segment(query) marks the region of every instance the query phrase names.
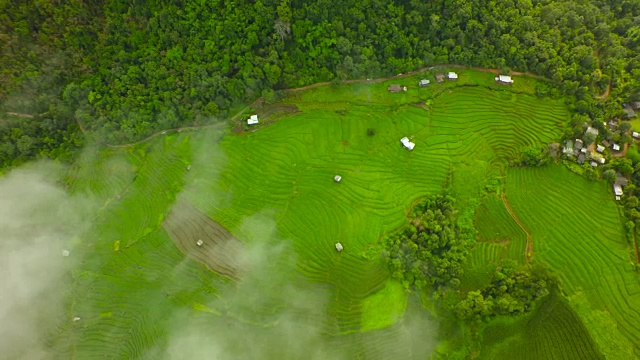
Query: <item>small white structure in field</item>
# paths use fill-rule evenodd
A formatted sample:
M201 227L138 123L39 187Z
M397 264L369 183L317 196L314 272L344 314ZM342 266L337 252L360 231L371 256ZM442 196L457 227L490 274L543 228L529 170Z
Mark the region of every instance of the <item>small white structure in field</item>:
M419 85L420 87L424 87L430 84L430 80L424 79L423 79L419 81Z
M614 143L612 147L613 150L616 151L620 151L620 147L619 145Z
M451 80L458 79L458 74L454 72L448 72L447 77L447 78Z
M250 125L258 124L258 116L256 115L251 115L251 117L247 120L247 124Z
M638 139L640 139L640 133L633 131L632 133L632 137Z
M76 316L76 317L73 318L73 322L77 322L77 321L81 320L81 318Z
M62 251L62 255L66 257L68 257L70 255L70 251L65 249Z
M191 165L188 165L186 169L188 171L190 171L191 167Z
M335 247L338 252L341 252L343 249L343 247L341 243L339 242L335 244Z
M334 177L334 181L339 183L340 181L341 183L341 176L339 175L335 175Z
M496 82L503 84L513 84L513 79L510 77L512 76L504 75L499 75L495 77Z
M409 150L413 150L415 146L415 143L411 142L407 137L404 137L400 140L404 147L408 149Z
M198 247L199 246L202 246L204 242L203 241L202 239L198 239L196 243Z

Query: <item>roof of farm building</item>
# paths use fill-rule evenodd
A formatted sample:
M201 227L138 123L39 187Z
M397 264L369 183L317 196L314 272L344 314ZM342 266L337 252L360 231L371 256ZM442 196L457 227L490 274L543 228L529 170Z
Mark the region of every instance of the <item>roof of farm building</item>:
M410 150L413 150L414 146L415 148L415 143L411 142L407 137L404 137L400 140L404 147Z
M402 86L399 84L391 84L393 85L389 85L387 89L391 92L400 92L402 90Z
M458 74L454 72L450 72L447 74L447 78L450 79L456 79L458 78Z
M511 76L505 75L498 75L495 79L496 81L504 83L513 83L513 78L512 80Z
M595 136L597 136L599 133L598 129L594 128L590 126L586 128L585 134L591 134Z
M636 114L634 110L631 107L627 106L628 107L624 107L623 110L628 118L632 118L636 116Z

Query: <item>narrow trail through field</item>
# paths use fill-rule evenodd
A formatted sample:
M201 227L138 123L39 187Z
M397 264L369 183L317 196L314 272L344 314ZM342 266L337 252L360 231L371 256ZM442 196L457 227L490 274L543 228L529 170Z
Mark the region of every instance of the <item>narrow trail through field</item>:
M498 74L504 71L497 69L474 67L470 67L454 64L441 64L422 68L409 72L382 78L370 79L355 79L343 81L342 84L371 83L377 83L395 79L399 79L413 76L420 73L432 70L436 67L445 67L461 69L467 68L474 70ZM153 139L158 136L162 135L169 131L196 130L202 128L221 127L227 122L222 122L211 125L192 126L170 129L159 131L139 141L125 144L107 144L108 147L117 148L124 148L137 145ZM264 105L264 98L260 97L230 118L230 122L237 121L239 117L243 115L248 109L258 107ZM287 89L282 90L287 94L295 93L322 86L330 85L333 82L321 82L297 88ZM542 80L549 80L541 76L527 72L510 71L511 75L526 76ZM82 131L85 132L79 121L77 122Z
M33 118L34 116L35 115L21 113L13 112L6 112L7 115L19 117L24 118Z
M527 264L531 261L534 255L533 238L530 232L526 226L522 222L517 215L511 206L508 199L504 193L501 197L507 211L512 218L526 234L525 260Z

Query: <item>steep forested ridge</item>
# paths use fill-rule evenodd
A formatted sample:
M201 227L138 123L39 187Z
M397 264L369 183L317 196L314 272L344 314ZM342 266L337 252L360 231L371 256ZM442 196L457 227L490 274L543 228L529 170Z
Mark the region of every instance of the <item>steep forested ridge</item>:
M9 118L0 124L0 159L3 165L40 155L60 157L79 145L77 122L108 143L133 141L160 129L227 118L233 107L261 96L271 100L277 90L322 81L390 75L429 65L451 63L532 72L549 78L566 93L575 96L575 109L596 118L615 115L621 102L640 98L640 2L633 0L495 0L448 0L424 1L355 0L201 1L124 1L90 2L70 1L63 4L45 1L0 1L0 88L1 111L31 114L34 118ZM609 84L613 90L604 106L596 101L593 94L604 92Z

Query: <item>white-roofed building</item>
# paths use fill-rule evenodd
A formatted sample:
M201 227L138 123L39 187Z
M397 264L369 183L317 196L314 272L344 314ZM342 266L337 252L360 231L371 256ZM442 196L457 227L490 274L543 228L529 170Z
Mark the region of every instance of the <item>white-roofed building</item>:
M423 79L419 81L419 86L422 87L426 86L430 84L430 80L424 79Z
M602 145L598 144L596 148L596 151L602 153L605 149L606 148Z
M619 144L615 144L615 142L612 146L612 149L615 151L620 151L620 146Z
M452 80L454 79L458 79L458 74L454 72L448 72L447 77L448 79Z
M634 131L633 133L632 131L632 137L638 139L640 139L640 133Z
M614 184L613 187L614 193L617 199L621 196L623 195L623 191L621 186L617 184Z
M335 175L334 177L334 181L337 182L341 182L341 176L339 175Z
M407 137L404 137L400 140L404 147L408 149L409 150L413 150L415 146L415 143L411 142Z
M251 115L249 119L247 120L247 124L249 125L258 124L258 116L256 115Z
M512 76L504 75L499 75L495 77L496 82L503 84L513 84L513 79L510 77Z
M341 243L339 242L335 244L335 247L338 252L341 252L343 249L343 247Z

